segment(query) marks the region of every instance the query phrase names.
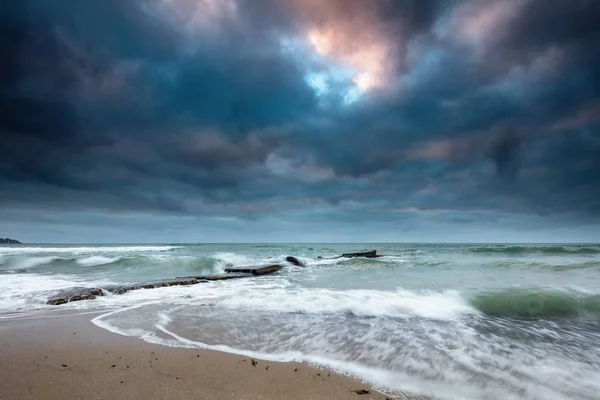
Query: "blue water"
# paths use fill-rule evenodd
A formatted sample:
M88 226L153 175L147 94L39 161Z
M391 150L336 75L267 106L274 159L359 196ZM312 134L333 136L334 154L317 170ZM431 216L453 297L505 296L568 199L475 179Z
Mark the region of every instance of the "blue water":
M344 244L262 245L186 245L171 244L165 245L42 245L0 246L0 311L25 313L52 307L44 305L48 297L62 289L75 286L90 287L193 275L220 274L226 266L281 262L287 266L275 275L189 286L142 290L59 306L68 309L99 309L106 312L93 322L111 331L168 346L206 347L273 360L301 360L323 365L357 376L390 393L407 391L443 399L600 399L600 245L448 245L390 244L368 245ZM372 259L316 259L375 248L383 257ZM298 267L282 262L288 254L303 258L305 267Z

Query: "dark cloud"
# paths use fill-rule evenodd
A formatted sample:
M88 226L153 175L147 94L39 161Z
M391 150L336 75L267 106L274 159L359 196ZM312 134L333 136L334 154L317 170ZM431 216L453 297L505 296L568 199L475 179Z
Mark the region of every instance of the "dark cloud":
M0 203L5 210L105 211L260 220L290 213L306 221L341 222L355 218L374 222L397 218L412 224L435 219L451 224L477 223L474 213L489 223L508 213L550 216L571 215L573 220L598 221L600 110L600 11L597 1L482 0L442 1L209 0L64 2L33 1L0 5Z

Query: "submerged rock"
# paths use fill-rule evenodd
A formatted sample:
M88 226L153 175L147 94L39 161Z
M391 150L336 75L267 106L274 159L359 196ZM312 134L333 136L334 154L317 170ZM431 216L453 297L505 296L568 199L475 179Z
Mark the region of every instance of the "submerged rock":
M233 273L242 273L256 275L264 275L273 273L279 271L283 266L276 264L272 264L274 265L260 266L242 267L226 268L224 272Z
M372 250L372 251L349 253L342 254L341 258L342 257L347 258L355 258L359 257L370 258L374 258L378 257L376 253L376 250Z
M88 288L78 287L72 288L62 291L56 295L51 297L47 302L48 305L59 305L71 302L91 299L108 294L120 295L133 290L150 289L172 286L184 286L197 284L211 281L236 279L253 276L246 274L229 274L227 275L189 277L184 277L138 284L106 286L102 288ZM262 271L254 275L270 273L275 272Z
M103 296L104 294L101 288L86 288L76 287L64 291L55 296L51 297L47 302L47 304L52 305L57 305L64 304L70 302L90 299L94 299L98 296Z
M285 260L290 263L296 266L305 266L304 262L298 258L293 256L287 256Z

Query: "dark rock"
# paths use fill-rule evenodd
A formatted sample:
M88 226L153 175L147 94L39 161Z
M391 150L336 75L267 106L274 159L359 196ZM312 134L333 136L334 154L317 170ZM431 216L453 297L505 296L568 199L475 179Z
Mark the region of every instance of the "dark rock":
M177 286L192 285L211 281L237 279L252 276L243 274L230 274L228 275L188 277L183 277L161 281L157 281L131 285L112 285L101 288L84 288L78 287L65 290L50 298L46 303L50 305L60 305L70 302L97 298L95 296L103 296L107 293L119 295L134 290L159 288L169 286ZM254 275L258 275L275 272L275 270L270 269L257 271Z
M14 239L6 238L0 238L0 244L23 244L19 241Z
M297 257L291 256L287 256L286 259L286 261L296 266L305 266L303 262L299 259Z
M359 257L370 258L374 258L378 257L376 253L376 249L371 251L362 252L350 253L342 254L342 257L347 258L355 258Z
M357 394L362 395L371 393L370 392L370 391L365 389L358 389L354 390L351 390Z
M283 266L276 264L264 266L248 267L244 267L226 268L224 272L233 273L242 273L256 275L262 275L271 274L276 272L280 270Z
M77 287L63 291L57 295L50 298L47 302L47 304L52 305L57 305L64 304L70 302L90 299L94 299L98 296L102 296L104 295L101 289L97 288L83 288Z

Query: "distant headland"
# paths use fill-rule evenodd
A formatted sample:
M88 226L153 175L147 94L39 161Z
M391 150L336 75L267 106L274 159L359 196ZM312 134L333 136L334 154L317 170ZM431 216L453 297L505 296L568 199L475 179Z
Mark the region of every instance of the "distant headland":
M14 239L6 238L0 238L0 244L23 244L19 241Z

